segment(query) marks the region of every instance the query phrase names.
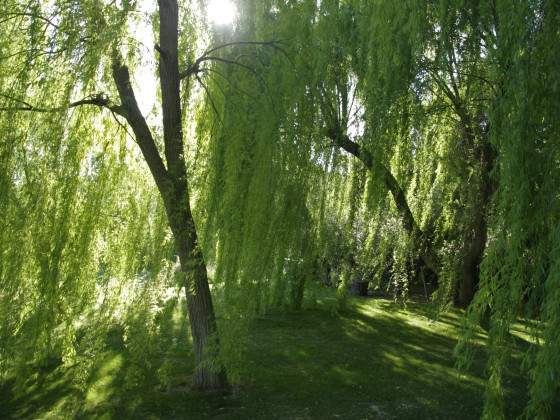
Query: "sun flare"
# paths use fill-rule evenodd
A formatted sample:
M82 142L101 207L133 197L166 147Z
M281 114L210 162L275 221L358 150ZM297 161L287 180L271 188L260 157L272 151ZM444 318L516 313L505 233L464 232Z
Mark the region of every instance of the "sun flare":
M207 7L207 15L209 22L213 23L216 25L228 25L232 23L235 17L236 11L235 5L229 0L210 0Z

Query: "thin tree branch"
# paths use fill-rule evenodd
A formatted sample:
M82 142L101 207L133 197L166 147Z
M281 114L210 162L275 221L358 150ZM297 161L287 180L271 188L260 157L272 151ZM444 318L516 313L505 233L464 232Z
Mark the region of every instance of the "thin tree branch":
M27 49L18 51L12 54L11 54L4 56L0 56L0 60L4 60L15 57L19 55L27 54L31 54L35 58L39 57L43 55L59 55L64 52L68 50L67 48L63 49L62 49L54 51L49 51L38 49Z
M250 53L241 54L236 57L234 61L237 62L239 62L240 59L244 57L250 57L254 58L257 57L256 51L255 53L254 51Z
M242 45L253 45L270 46L280 51L286 55L288 54L281 48L277 46L283 42L279 41L267 41L263 42L251 41L237 41L239 42L234 42L223 44L206 51L202 57L208 56L210 54L221 49L233 46Z
M227 102L227 96L224 90L214 77L207 73L207 77L211 79L218 88L226 100Z
M220 76L229 83L230 86L252 99L256 101L256 98L251 95L243 90L241 89L233 83L224 75L220 72L214 69L208 68L210 69L205 69L205 72L212 72L217 74ZM218 84L216 80L217 79L212 78L213 81L217 84ZM226 96L225 94L224 92L224 96Z
M49 19L43 16L31 13L21 12L9 12L5 14L8 16L19 17L23 16L30 17L42 20L57 29L59 29L59 26L55 24ZM5 19L1 21L0 22L1 23L3 23L11 19Z
M208 96L211 105L218 118L219 121L225 129L225 125L222 120L216 106L215 105L213 100L207 87L201 79L196 73L195 76L206 92Z
M234 64L244 68L250 71L258 76L255 70L249 66L232 60L230 60L215 56L204 56L200 58L191 66L184 72L180 73L179 77L181 80L190 75L195 74L201 71L200 64L205 61L217 61L222 62L228 64Z
M113 117L117 123L125 132L132 140L136 142L136 140L134 136L128 131L127 127L118 120L117 115L115 112L111 111L111 113Z
M208 50L200 57L185 71L181 72L179 76L181 80L193 74L198 74L201 70L200 65L202 62L211 60L224 62L230 64L237 64L255 73L254 69L251 68L238 62L239 59L250 54L241 54L234 60L230 60L208 55L210 54L224 48L240 45L254 45L269 46L280 52L287 57L290 62L294 64L289 55L284 49L279 47L280 41L257 42L245 41L240 41L238 42L232 42L221 45Z
M110 100L102 94L80 100L67 105L53 108L45 108L33 105L23 100L16 98L14 98L4 94L0 94L0 96L10 100L18 102L24 106L6 107L0 107L0 111L24 111L44 113L58 112L74 108L85 105L93 105L106 108L115 113L123 116L123 110L120 105L112 104Z

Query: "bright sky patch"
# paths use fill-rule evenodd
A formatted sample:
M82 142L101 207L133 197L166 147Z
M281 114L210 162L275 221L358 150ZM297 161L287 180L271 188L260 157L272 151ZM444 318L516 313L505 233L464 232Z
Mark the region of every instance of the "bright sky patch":
M236 11L235 5L229 0L210 0L207 9L207 14L208 20L216 25L228 25L232 23L235 17Z

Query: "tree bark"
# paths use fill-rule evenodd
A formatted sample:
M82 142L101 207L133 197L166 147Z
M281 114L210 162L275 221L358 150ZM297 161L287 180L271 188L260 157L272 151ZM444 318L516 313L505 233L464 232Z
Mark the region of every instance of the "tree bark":
M188 183L184 158L180 92L180 76L178 60L178 5L176 0L158 0L160 16L160 26L159 67L162 96L162 108L165 152L170 180L170 190L166 204L167 213L172 231L177 243L182 270L185 274L185 286L189 316L194 347L196 367L194 381L195 388L206 389L215 389L224 387L226 383L224 371L217 364L218 342L210 343L212 339L217 340L216 334L217 328L204 259L199 244L190 206Z
M216 335L217 327L207 275L206 265L199 244L190 206L187 204L179 206L170 206L167 211L172 231L178 247L181 267L185 275L184 286L186 291L188 311L194 350L196 369L194 375L193 386L198 389L219 389L227 387L227 379L222 367L217 362L219 341ZM172 204L178 199L182 201L182 197L175 197L170 200Z
M462 307L468 306L473 299L476 292L479 281L479 266L482 260L487 240L487 210L494 188L490 175L493 168L496 153L487 139L488 127L486 127L482 140L483 143L475 157L480 160L481 168L481 192L479 205L475 209L475 214L471 231L465 238L465 247L466 251L461 261L462 267L462 276L459 280L457 285L455 297L455 306Z
M196 365L193 386L198 389L217 389L227 387L226 375L217 362L218 352L217 327L204 259L198 243L197 233L190 206L188 183L184 158L180 94L180 80L178 64L178 6L176 0L159 0L160 16L160 44L157 48L160 54L159 66L162 95L162 106L166 168L154 142L150 129L140 111L131 86L129 70L123 63L119 53L115 52L113 63L113 78L118 89L121 105L115 108L124 116L134 132L136 140L148 165L163 200L171 229L178 248L180 262L185 278L184 282Z

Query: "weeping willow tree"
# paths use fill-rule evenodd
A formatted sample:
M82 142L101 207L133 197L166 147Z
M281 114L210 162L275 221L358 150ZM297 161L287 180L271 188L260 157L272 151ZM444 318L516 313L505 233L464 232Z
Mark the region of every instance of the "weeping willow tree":
M484 417L503 418L503 393L501 378L507 364L510 324L522 316L536 339L523 364L528 367L530 399L524 415L528 418L549 418L551 400L558 392L558 304L556 247L558 191L554 186L558 177L557 111L557 66L553 66L554 34L558 34L558 5L552 2L522 2L511 8L507 2L407 2L398 9L389 4L366 2L322 2L322 7L333 7L324 16L341 22L325 31L335 38L330 42L332 90L324 112L328 137L368 166L373 164L392 195L398 213L426 265L433 264L440 275L440 285L455 294L455 301L463 306L473 301L466 319L470 329L464 340L472 340L476 326L485 313L490 312L489 351L489 376ZM352 139L346 123L349 73L363 94L365 133ZM464 362L472 356L467 345Z
M292 109L294 97L278 100L289 83L266 71L287 58L279 43L253 41L256 14L245 4L239 33L231 35L249 41L231 42L218 32L210 34L194 22L202 16L196 2L183 4L164 0L152 16L143 16L134 3L75 2L22 4L16 1L2 4L2 23L8 34L2 46L2 132L7 140L2 143L3 208L2 297L5 307L2 335L4 368L14 362L28 368L48 355L73 362L87 351L97 355L112 320L124 324L126 345L141 358L143 349L166 347L158 335L163 318L170 316L179 296L170 299L168 289L181 284L185 291L196 366L193 386L210 390L227 386L226 371L234 382L238 377L246 320L276 299L301 308L305 278L294 272L286 286L285 271L306 272L303 255L309 241L308 217L302 217L310 178L303 175L307 150L294 148L303 133L289 127L295 119L302 126L313 126L298 109ZM142 54L147 47L132 37L136 24L154 27L160 105L147 118L141 113L134 76L149 59ZM214 287L221 306L220 315L225 331L220 343L208 276L209 262L214 270ZM88 350L82 335L84 321L97 319L89 334L95 340ZM45 202L31 213L19 211L35 201ZM204 51L201 47L213 37L215 46ZM173 267L173 255L178 255L179 271ZM300 108L307 106L302 91ZM195 137L183 138L184 129Z
M531 398L525 415L547 417L552 396L558 391L557 278L555 246L558 196L554 184L557 180L557 70L552 61L553 39L558 30L558 7L552 2L523 2L510 9L505 2L409 1L396 8L389 2L343 1L307 1L293 2L269 1L252 8L258 17L251 29L287 41L293 50L292 67L277 64L269 70L284 78L294 73L302 88L296 90L315 105L305 109L315 129L292 122L294 129L307 134L296 147L308 149L310 172L322 166L323 181L312 190L320 195L307 199L318 226L326 230L325 210L331 208L339 218L370 206L370 214L396 229L368 227L372 234L365 240L364 255L386 252L392 246L395 263L408 265L402 253L417 255L439 276L440 296L464 307L473 301L467 319L471 329L464 342L472 338L482 315L490 311L489 349L489 378L485 414L488 418L501 417L501 376L506 364L509 325L520 316L525 317L538 342L527 354ZM350 160L340 159L340 149L358 159L368 171L367 181L357 191L364 196L363 208L356 204L352 183L344 181L354 172L347 167ZM383 236L394 235L390 244Z
M354 0L237 1L239 16L232 32L214 31L209 49L193 1L181 7L173 0L159 0L157 13L146 21L154 27L161 107L147 119L140 111L133 76L143 59L142 46L130 37L129 26L138 14L134 4L98 1L27 3L9 0L2 3L0 19L7 35L0 40L0 129L2 134L0 175L2 322L0 333L3 369L15 360L22 369L55 354L72 361L88 341L75 339L79 327L91 321L91 349L102 349L104 332L113 318L121 316L131 348L158 347L158 317L168 316L177 299L164 294L175 280L185 289L196 360L195 387L216 388L239 379L247 321L270 305L288 304L297 310L325 266L337 268L341 303L350 278L382 275L389 265L394 282L404 288L417 257L439 276L440 298L469 306L462 362L468 364L478 322L489 313L489 373L485 417L502 417L501 377L507 363L510 324L523 316L537 341L526 356L530 385L526 417L546 417L559 383L558 266L558 70L554 60L558 34L559 8L554 1L502 2L405 1L400 4ZM178 254L180 268L173 273L173 256Z
M95 307L99 311L123 298L118 292L140 269L149 269L155 295L159 284L154 279L165 277L165 244L170 241L160 214L165 213L179 259L187 303L196 363L194 386L207 389L224 387L227 383L216 342L216 322L208 281L206 264L192 212L186 161L183 134L184 120L192 89L191 79L197 79L205 61L219 60L213 48L195 59L201 37L200 25L195 25L197 4L187 4L180 11L176 1L161 0L152 22L155 32L161 107L154 115L162 117L161 125L149 125L138 104L130 69L139 66L143 46L129 36L129 23L137 24L135 3L114 4L97 1L40 3L4 2L0 13L3 31L1 64L2 186L2 333L3 362L16 357L18 348L26 350L20 364L41 358L44 348L62 346L62 355L73 353L77 315ZM133 139L142 154L142 163L125 137ZM99 308L99 288L104 286L106 290ZM145 308L154 298L144 292ZM148 170L158 193L146 176Z
M390 193L396 212L423 262L444 281L448 279L454 284L449 290L456 289L455 302L462 306L468 305L473 297L478 279L478 269L486 243L486 209L491 193L491 183L488 175L492 168L494 153L487 139L488 125L484 118L492 98L487 98L487 81L478 23L470 22L468 7L456 8L444 4L412 3L396 11L389 3L339 2L324 2L318 12L316 45L322 58L318 59L319 89L317 96L327 137L340 148L360 160L380 183L378 187ZM461 209L447 207L444 201L432 206L431 214L418 212L427 201L420 198L414 184L421 179L429 190L436 183L443 187L440 194L448 196L450 204L459 200ZM458 266L449 276L440 255L443 242L451 243L454 249L453 264ZM439 158L431 160L438 166L434 177L433 165L423 166L418 164L421 154L437 153ZM473 180L470 184L459 182L465 175Z
M526 2L510 9L507 2L478 2L418 1L404 2L397 10L391 2L340 1L311 1L245 3L247 32L268 39L283 39L290 47L291 61L275 61L267 70L266 80L273 88L275 118L261 119L251 97L243 95L239 106L223 108L223 114L247 111L244 120L253 122L241 130L242 137L261 131L281 145L270 160L302 177L314 180L307 196L296 188L310 186L304 182L289 184L292 194L305 202L315 226L311 233L320 255L335 235L326 234L330 211L348 233L367 212L378 221L361 227L369 231L362 248L363 260L374 254L393 255L393 276L406 279L404 269L418 254L439 276L442 297L469 306L466 337L457 350L465 350L462 362L468 363L471 354L469 344L483 315L490 312L489 377L484 415L490 418L503 417L501 377L507 363L510 324L522 316L537 340L526 356L529 375L529 400L525 416L549 417L550 402L558 390L557 214L558 141L557 122L557 71L550 51L558 31L558 7L552 2ZM222 230L224 243L243 234L238 222ZM367 177L357 169L340 151L357 158L367 170ZM356 259L350 246L341 250L348 265ZM346 235L342 242L348 243L353 234ZM253 56L261 65L265 57ZM237 145L230 152L239 153Z

